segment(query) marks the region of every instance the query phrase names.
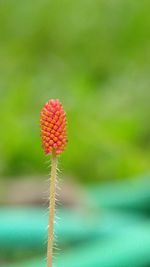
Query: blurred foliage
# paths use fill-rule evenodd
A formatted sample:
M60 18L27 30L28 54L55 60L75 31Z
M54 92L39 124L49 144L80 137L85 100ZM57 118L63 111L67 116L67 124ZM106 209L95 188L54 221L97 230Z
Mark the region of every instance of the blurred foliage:
M57 0L53 1L43 0L18 1L14 0L2 0L0 4L0 34L1 38L0 47L0 109L1 115L0 148L1 152L0 167L0 176L16 176L46 173L45 160L41 147L39 132L39 113L44 103L50 98L59 98L63 103L68 115L69 142L66 151L61 157L60 168L70 175L77 176L80 181L94 181L102 179L120 178L140 173L148 170L150 158L150 77L149 73L150 55L150 40L149 36L150 22L149 10L150 2L145 0L141 1L134 0L130 1L80 0L73 1L67 0Z

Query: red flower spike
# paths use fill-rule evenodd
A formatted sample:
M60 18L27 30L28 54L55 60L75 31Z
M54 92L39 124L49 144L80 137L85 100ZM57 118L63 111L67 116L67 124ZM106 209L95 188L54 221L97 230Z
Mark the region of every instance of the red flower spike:
M63 109L62 105L58 99L54 100L52 99L47 102L43 108L41 112L40 118L41 136L42 140L42 144L45 154L48 154L53 153L57 155L61 154L64 150L65 146L67 142L66 118L66 114Z

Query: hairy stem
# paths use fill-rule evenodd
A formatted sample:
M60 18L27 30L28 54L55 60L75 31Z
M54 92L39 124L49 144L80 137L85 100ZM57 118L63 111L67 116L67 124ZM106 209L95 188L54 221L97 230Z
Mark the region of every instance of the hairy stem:
M52 267L52 260L53 248L54 230L54 226L55 208L55 195L56 185L57 167L57 158L55 154L53 152L52 155L52 161L51 170L50 187L50 194L49 211L49 219L48 234L48 238L47 255L47 267Z

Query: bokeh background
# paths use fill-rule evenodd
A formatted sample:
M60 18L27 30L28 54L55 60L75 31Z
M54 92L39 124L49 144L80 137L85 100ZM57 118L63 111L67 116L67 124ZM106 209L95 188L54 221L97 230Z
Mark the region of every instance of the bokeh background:
M59 224L57 247L62 249L56 260L57 266L73 267L124 266L150 266L150 259L148 249L150 242L149 206L150 200L149 177L150 145L150 20L149 12L150 2L145 0L141 1L133 0L120 1L116 0L105 1L101 0L58 0L54 1L42 0L19 1L15 0L1 0L0 5L0 111L1 115L0 144L0 251L0 266L46 266L45 257L45 251L47 216L42 214L46 211L47 203L44 199L48 197L48 185L46 181L49 173L49 157L45 157L41 148L39 125L39 117L40 111L46 101L51 98L59 98L62 102L67 113L68 123L68 136L69 142L66 150L60 158L59 168L62 188L59 194L59 201L64 205L61 209L58 203L61 220ZM119 249L122 244L126 244L122 249L122 255ZM123 266L124 258L128 260Z

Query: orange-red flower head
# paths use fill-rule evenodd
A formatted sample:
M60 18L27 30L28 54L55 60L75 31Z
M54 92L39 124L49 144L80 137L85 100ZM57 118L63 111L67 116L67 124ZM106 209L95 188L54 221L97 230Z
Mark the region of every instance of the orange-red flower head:
M66 120L66 114L63 109L62 105L58 99L54 100L52 99L47 102L44 106L41 112L40 118L41 136L42 140L42 144L45 154L54 153L58 155L62 153L67 142Z

